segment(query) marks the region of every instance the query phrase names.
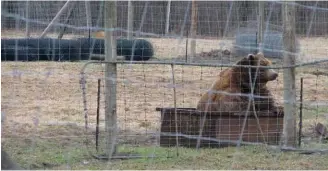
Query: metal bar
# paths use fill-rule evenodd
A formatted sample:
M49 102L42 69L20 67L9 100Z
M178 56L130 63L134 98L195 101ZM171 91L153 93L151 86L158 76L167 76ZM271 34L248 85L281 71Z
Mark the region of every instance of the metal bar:
M222 64L216 63L218 64L212 63L193 63L179 62L175 62L169 61L171 62L163 61L118 61L120 60L114 61L89 61L84 65L88 65L92 63L97 63L102 64L102 63L106 64L107 63L126 64L143 64L162 65L173 65L194 66L216 67L235 67L254 68L276 69L280 69L293 68L311 65L315 65L321 63L328 62L328 59L322 59L324 60L319 60L311 62L304 63L291 65L281 66L250 66L244 65L226 64ZM93 54L92 56L105 56L103 55L97 55ZM86 67L83 67L82 70L83 72L83 69Z
M72 1L68 10L68 13L64 21L64 24L68 24L69 23L69 19L71 18L74 7L75 0L74 2L73 0L73 3ZM60 34L59 32L58 39L61 39L63 36L67 28L68 27L65 26L61 27Z
M132 156L112 156L110 159L130 159L145 158L158 158L154 155L153 157L152 155L148 156L143 156L139 155L135 156L131 155ZM108 157L102 156L93 155L94 158L101 160L109 160L109 159Z
M98 153L98 144L99 128L99 115L100 99L100 91L101 79L98 79L98 85L97 100L97 109L96 124L96 150Z
M186 45L185 54L185 62L188 63L188 47L189 33L187 29L186 41Z
M46 28L40 36L40 38L42 38L46 36L46 35L50 30L50 29L55 23L59 18L60 16L67 8L69 6L70 0L68 0L56 15Z
M169 32L169 28L170 16L171 0L168 0L166 14L166 19L165 32L166 36Z
M264 1L259 1L258 4L258 32L257 36L258 44L258 52L262 52L263 54L263 40L264 24Z
M30 5L30 1L28 0L26 2L26 11L24 12L26 12L25 16L26 14L26 19L27 19L31 18L29 16L30 12L29 11ZM26 33L25 31L26 37L30 37L30 28L29 23L30 22L26 21L26 31L25 29Z
M195 0L192 1L192 5L191 22L190 34L191 39L190 46L190 50L191 54L188 62L190 62L195 58L196 52L196 43L197 27L197 4Z
M298 141L298 146L301 147L301 143L302 131L302 117L303 101L303 77L301 77L301 81L300 94L300 105L299 109L300 111L299 120L300 118L299 125L299 134L298 139L299 143Z
M128 14L127 29L128 33L127 31L127 39L130 40L133 38L133 25L134 11L133 2L130 0L128 2Z
M174 105L175 121L175 130L177 134L178 132L178 123L177 108L176 90L175 81L174 66L175 65L171 65L172 75L173 90L174 98ZM179 151L178 149L179 145L179 140L177 135L176 138L176 153L178 157L179 155Z
M91 26L92 28L92 21L91 8L90 1L89 0L85 0L85 3L86 13L87 24L88 30Z

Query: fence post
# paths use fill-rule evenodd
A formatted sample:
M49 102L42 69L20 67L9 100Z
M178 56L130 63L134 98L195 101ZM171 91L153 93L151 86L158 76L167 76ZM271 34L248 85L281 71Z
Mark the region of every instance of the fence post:
M133 21L134 11L133 2L130 0L128 2L128 14L127 29L127 39L131 40L133 36Z
M92 27L92 20L91 7L90 2L89 0L85 0L85 4L86 14L87 23L88 31L90 31L90 27Z
M166 15L166 20L165 31L165 35L168 35L169 34L169 30L170 16L171 1L172 0L168 0L167 4Z
M259 3L258 10L258 32L257 36L258 48L258 52L262 52L263 54L263 39L264 35L263 37L264 29L264 2L262 1L257 2Z
M283 146L296 147L296 99L295 76L295 68L293 67L283 69L284 94L284 118L283 139ZM295 65L296 48L295 23L295 5L289 5L290 0L289 2L284 2L282 7L283 25L283 37L284 57L283 62L285 66Z
M116 147L115 143L117 134L116 132L117 130L116 97L116 88L117 68L116 63L106 63L105 68L105 125L107 142L106 143L106 154L108 155L108 159L110 159L116 151ZM105 1L104 8L104 14L105 36L105 61L116 61L116 40L113 35L113 31L112 29L116 28L117 17L116 10L116 1Z
M190 60L187 62L191 62L194 57L195 57L196 51L196 42L197 26L197 5L195 0L192 1L192 5L191 22L191 26L190 31L191 35L190 38L191 36L190 50L191 54L191 58L187 58Z
M29 9L30 4L29 0L27 0L26 3L26 12L25 10L26 14L25 15L26 19L29 19L30 18L29 15L30 14ZM26 21L26 31L25 29L26 33L25 31L26 37L30 37L30 30L29 21Z

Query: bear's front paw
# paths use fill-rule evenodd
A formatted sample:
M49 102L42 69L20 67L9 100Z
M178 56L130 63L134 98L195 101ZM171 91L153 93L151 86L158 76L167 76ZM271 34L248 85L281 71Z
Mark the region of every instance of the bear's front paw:
M284 107L282 106L277 106L275 113L277 116L283 116L284 114Z

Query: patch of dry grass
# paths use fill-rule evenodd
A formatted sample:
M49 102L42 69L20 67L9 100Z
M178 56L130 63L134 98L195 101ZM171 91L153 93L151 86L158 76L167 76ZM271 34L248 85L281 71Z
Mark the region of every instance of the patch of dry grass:
M84 124L84 110L80 78L80 71L84 63L56 62L2 62L1 97L2 112L7 116L2 128L2 137L28 138L36 134L42 137L72 136L81 137ZM160 123L160 113L155 111L155 107L173 107L173 96L171 67L162 65L118 65L117 108L118 121L122 137L133 139L146 135L159 129ZM175 73L177 88L177 107L195 107L200 95L205 92L222 69L220 68L176 66ZM299 92L299 78L304 76L304 107L310 109L306 114L304 122L306 128L311 126L316 120L316 107L315 103L319 102L327 104L328 96L328 75L315 75L306 68L299 68L296 75L297 85L297 92ZM103 65L88 65L86 73L86 91L89 125L93 130L96 120L97 84L97 78L103 78L104 70ZM172 58L185 53L185 45L174 39L148 39L154 44L156 57L161 58ZM282 165L276 164L269 159L257 168L303 168L301 162L309 168L321 168L315 163L322 157L314 158L308 161L306 157L300 157L300 160L294 161L289 155L286 160L281 158ZM302 50L305 55L314 59L318 56L327 56L324 44L328 44L327 38L307 38L301 40ZM209 151L200 154L194 158L189 156L189 161L182 164L181 168L190 168L197 161L207 161L207 166L199 164L199 168L224 168L220 162L209 163L216 161L216 157L206 158L213 153ZM283 84L282 71L280 70L280 77L268 85L279 102L283 100ZM218 47L219 40L197 40L197 53L203 51L209 51ZM104 80L102 80L101 95L100 118L101 126L104 126ZM180 168L176 162L168 163L164 161L159 164L154 164L152 168ZM53 130L51 124L60 125L67 125L69 122L77 125L71 129L57 129ZM236 168L253 168L253 164L245 163L236 164ZM322 111L318 112L318 120L322 122L328 112ZM125 168L134 168L137 164L133 162L127 164ZM113 168L118 168L127 163L119 161ZM76 164L76 168L82 168L86 165ZM6 32L2 32L2 37L11 35ZM215 156L221 159L220 149ZM247 151L244 157L238 161L246 161ZM224 40L228 47L232 41ZM140 140L141 145L148 140ZM104 168L98 163L95 167ZM318 70L314 66L311 70ZM327 72L323 68L321 72ZM295 167L290 166L291 162Z
M40 125L46 125L50 122L70 122L83 126L84 122L82 93L79 73L83 63L64 63L46 62L42 63L6 62L2 62L2 110L6 115L6 127L5 131L12 131L11 127L13 123L20 124L33 124L33 119L38 118ZM155 111L155 107L174 107L173 93L170 67L166 66L153 66L135 65L130 68L126 65L118 67L117 103L118 122L122 130L131 130L142 133L151 132L159 130L160 116L159 112ZM202 93L208 89L216 75L220 72L221 68L191 67L176 66L175 69L177 89L177 107L195 107ZM312 108L315 112L315 103L326 103L328 98L327 89L328 81L327 76L318 76L306 73L299 73L296 78L298 84L300 77L304 77L304 106ZM104 69L102 65L90 66L86 72L86 96L89 119L89 124L94 127L96 120L97 86L97 78L103 78ZM276 99L281 103L283 98L283 81L280 75L278 80L269 83L269 87L273 92ZM102 126L104 122L104 82L102 79L101 93L100 120ZM17 68L22 73L15 76L12 74L13 68ZM315 116L307 117L308 121L315 120ZM323 117L323 113L319 111L319 117ZM300 87L297 84L297 93ZM127 131L126 135L133 134Z

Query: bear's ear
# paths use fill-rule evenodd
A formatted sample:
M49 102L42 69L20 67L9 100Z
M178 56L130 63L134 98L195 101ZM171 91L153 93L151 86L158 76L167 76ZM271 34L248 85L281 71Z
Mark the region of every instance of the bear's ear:
M250 54L246 57L245 57L239 61L238 61L237 65L253 65L255 58L256 57L252 54Z
M255 58L256 57L252 54L248 54L247 58L249 61L253 61Z

